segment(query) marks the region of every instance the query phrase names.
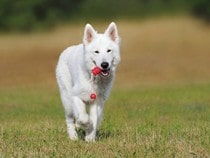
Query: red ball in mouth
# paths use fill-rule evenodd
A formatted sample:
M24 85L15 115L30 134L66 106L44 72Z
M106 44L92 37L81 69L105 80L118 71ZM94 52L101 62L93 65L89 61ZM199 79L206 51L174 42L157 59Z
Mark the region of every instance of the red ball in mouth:
M96 68L95 66L92 70L93 75L95 76L101 73L101 69L100 68L96 66Z

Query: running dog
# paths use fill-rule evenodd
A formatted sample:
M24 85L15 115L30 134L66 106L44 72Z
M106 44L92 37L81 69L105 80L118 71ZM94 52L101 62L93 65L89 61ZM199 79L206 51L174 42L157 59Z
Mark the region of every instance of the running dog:
M86 25L84 30L83 43L81 44L69 47L62 52L59 59L56 69L56 77L61 97L61 99L65 112L66 121L67 125L67 129L70 139L77 140L78 136L76 131L76 127L82 127L85 131L85 141L90 142L95 141L96 136L96 132L99 127L102 117L103 110L105 102L109 96L114 79L116 69L120 61L120 39L116 25L113 21L108 27L103 34L97 33L93 27L89 24ZM86 108L90 108L88 113Z

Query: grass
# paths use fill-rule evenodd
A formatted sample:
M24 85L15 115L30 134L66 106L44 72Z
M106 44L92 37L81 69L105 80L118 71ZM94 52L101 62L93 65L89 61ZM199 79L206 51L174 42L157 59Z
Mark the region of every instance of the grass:
M168 87L166 88L161 87L157 88L127 90L114 90L110 99L107 103L105 110L104 120L98 134L98 141L95 143L86 143L82 140L75 142L70 141L67 136L63 110L59 100L59 96L56 89L46 90L35 89L31 90L26 88L14 89L0 92L1 96L0 127L0 152L3 157L66 157L70 156L79 157L194 157L207 157L210 151L210 112L209 103L210 85L199 85L195 86ZM81 138L84 132L80 132Z
M79 142L73 142L68 139L63 109L55 83L55 77L54 73L57 60L61 51L69 45L80 43L83 31L84 24L62 26L52 31L28 34L1 34L0 39L0 142L0 157L124 157L210 157L210 151L210 57L210 30L208 26L188 17L175 17L171 18L153 19L142 21L121 21L117 22L122 40L122 62L119 68L112 94L106 105L102 125L98 133L98 139L96 143L87 143L83 141L84 131L78 131L81 138ZM105 24L96 23L96 28L102 33Z

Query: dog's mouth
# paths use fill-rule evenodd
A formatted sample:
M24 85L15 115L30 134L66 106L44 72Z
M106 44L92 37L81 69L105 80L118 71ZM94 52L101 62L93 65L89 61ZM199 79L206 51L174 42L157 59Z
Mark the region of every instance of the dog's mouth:
M109 77L110 75L110 68L106 69L101 69L101 71L100 75L103 77ZM92 59L92 60L95 66L96 65L97 65L95 61Z
M102 69L101 72L101 76L106 77L110 76L110 69Z

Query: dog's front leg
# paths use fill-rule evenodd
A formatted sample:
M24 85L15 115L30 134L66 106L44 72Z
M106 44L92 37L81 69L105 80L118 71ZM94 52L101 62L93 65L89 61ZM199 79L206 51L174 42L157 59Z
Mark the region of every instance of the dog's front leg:
M96 104L92 104L90 107L90 118L92 122L92 128L90 128L86 130L86 134L85 141L90 142L94 142L95 140L97 128L98 118L98 109L97 111L98 107L97 109L98 105Z
M76 119L76 122L84 128L87 129L92 128L92 123L86 111L86 104L78 97L74 96L73 98L72 96L72 102L74 111L74 115Z

